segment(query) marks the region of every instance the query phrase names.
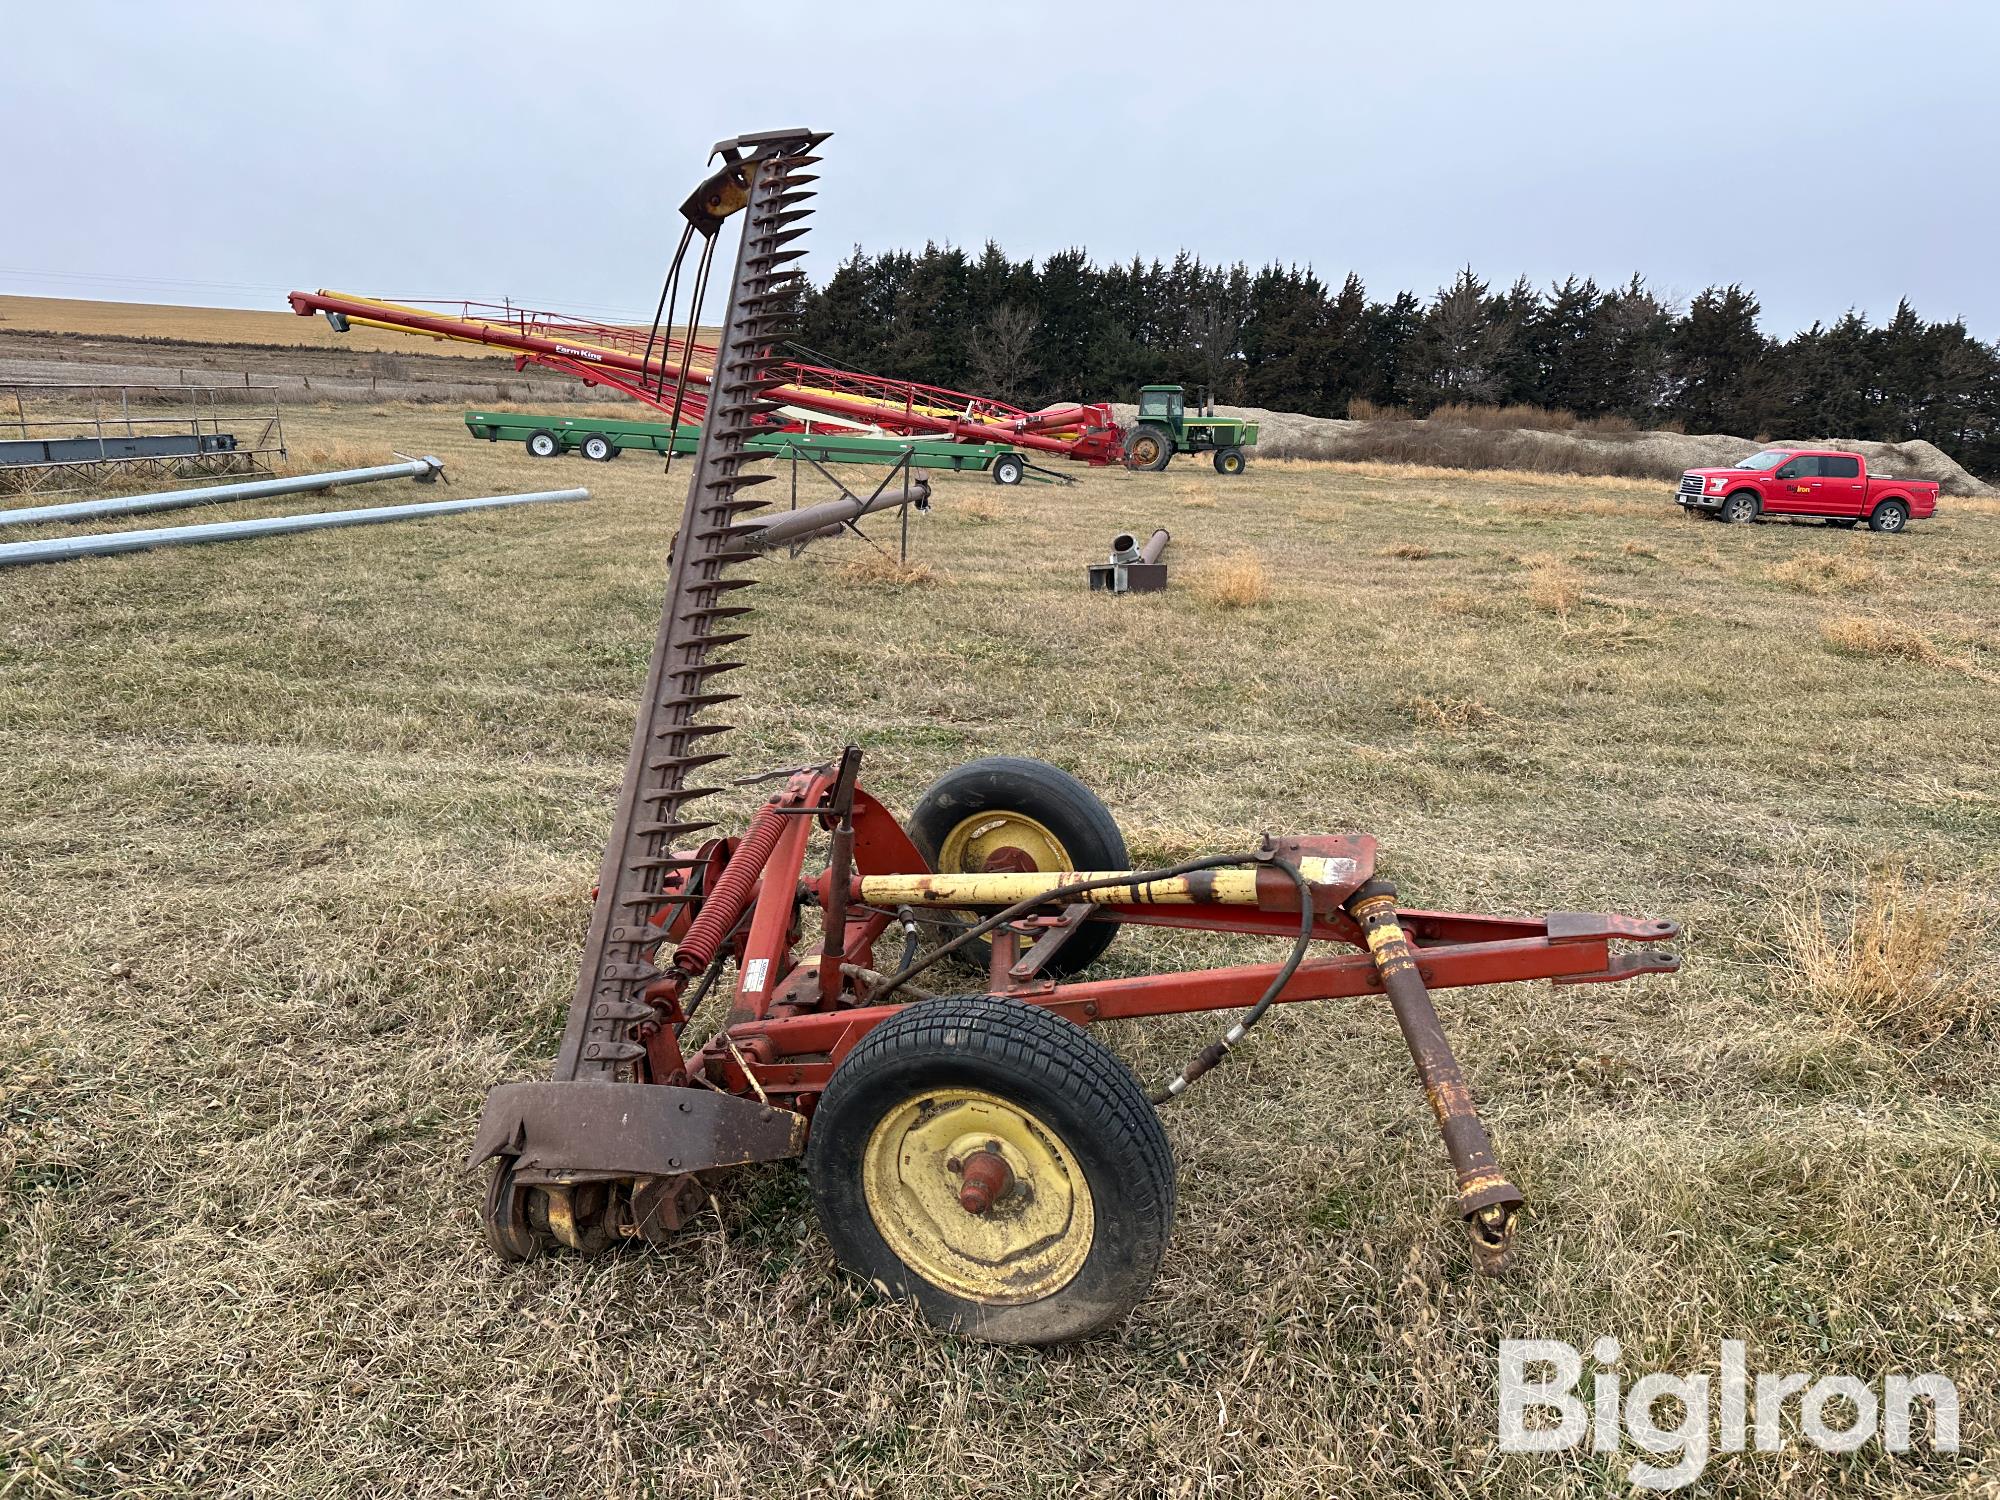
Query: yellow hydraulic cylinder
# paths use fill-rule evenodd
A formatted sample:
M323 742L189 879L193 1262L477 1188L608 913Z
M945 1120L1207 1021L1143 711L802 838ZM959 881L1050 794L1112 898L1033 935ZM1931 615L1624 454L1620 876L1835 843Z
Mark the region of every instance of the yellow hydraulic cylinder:
M889 909L899 905L955 907L1010 906L1056 887L1131 876L1130 871L1081 871L1077 872L1001 872L863 876L859 883L862 902ZM1181 905L1207 903L1254 906L1257 902L1256 870L1206 870L1156 881L1104 886L1087 894L1092 902L1110 905Z

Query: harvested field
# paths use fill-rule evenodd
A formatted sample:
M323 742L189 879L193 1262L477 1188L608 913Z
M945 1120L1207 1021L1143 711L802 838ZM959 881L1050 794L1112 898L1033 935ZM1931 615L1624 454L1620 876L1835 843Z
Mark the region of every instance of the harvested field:
M1746 1339L1753 1370L1948 1373L1964 1394L1964 1454L1717 1454L1702 1493L1765 1497L1991 1493L2000 1370L2000 688L2000 513L1952 503L1902 537L1685 520L1662 485L1374 465L1253 463L1248 475L1087 473L1069 490L943 479L906 573L851 539L764 563L732 744L741 771L818 759L852 737L875 791L900 808L951 764L992 752L1053 758L1103 794L1143 864L1241 845L1262 829L1372 829L1410 902L1472 909L1613 908L1686 922L1684 973L1617 986L1443 992L1438 1005L1530 1208L1514 1278L1476 1280L1448 1208L1449 1173L1393 1023L1378 1004L1286 1007L1165 1117L1181 1165L1179 1225L1156 1293L1113 1335L1057 1352L981 1346L940 1335L835 1271L795 1168L741 1174L671 1250L498 1268L478 1245L479 1183L459 1169L486 1088L543 1072L554 1049L653 629L681 482L634 455L604 466L470 443L454 410L356 407L291 416L297 446L333 457L438 452L459 495L588 483L590 504L0 572L0 1191L0 1495L35 1495L1342 1496L1619 1494L1634 1455L1495 1453L1495 1341L1620 1338L1624 1373L1714 1371L1720 1339ZM1171 526L1169 592L1111 599L1083 586L1112 532ZM1112 973L1226 960L1247 950L1219 937L1126 933L1103 960ZM1215 1031L1199 1017L1106 1032L1143 1079L1164 1077Z
M0 295L0 332L48 332L132 340L331 350L339 352L404 354L423 352L455 357L491 357L488 351L449 342L420 341L384 330L356 327L344 335L335 332L322 317L299 317L277 296L271 310L201 307L7 295Z
M275 386L285 402L379 403L401 401L489 406L517 401L572 409L601 402L604 395L567 376L533 366L517 371L511 357L480 346L358 327L337 335L321 317L302 318L283 306L269 312L0 296L0 382ZM629 417L635 407L622 401L616 410Z

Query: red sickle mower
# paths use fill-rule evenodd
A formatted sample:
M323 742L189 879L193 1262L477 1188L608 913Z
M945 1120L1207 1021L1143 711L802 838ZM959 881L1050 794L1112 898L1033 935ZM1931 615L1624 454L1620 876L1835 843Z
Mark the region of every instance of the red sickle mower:
M504 1258L670 1237L725 1168L804 1155L821 1223L842 1261L947 1325L986 1339L1043 1343L1079 1337L1125 1314L1152 1283L1172 1224L1174 1161L1156 1109L1220 1062L1273 1005L1314 999L1387 997L1444 1135L1476 1264L1490 1271L1505 1263L1522 1194L1501 1170L1428 996L1431 989L1538 979L1584 984L1673 971L1675 923L1578 912L1514 919L1401 908L1367 835L1267 837L1257 848L1136 872L1104 806L1068 774L1031 760L983 759L945 774L902 823L858 783L860 752L758 778L776 788L740 836L694 839L714 826L688 817L693 771L725 760L707 712L736 695L717 690L751 579L729 573L761 547L745 443L782 395L781 329L818 134L798 129L720 143L721 165L683 209L706 238L737 210L746 218L693 477L673 552L666 603L600 881L575 998L551 1081L503 1084L489 1096L471 1159L494 1161L483 1217L489 1244ZM1285 961L1135 978L1089 979L1086 970L1123 928L1150 925L1293 939ZM1171 1082L1151 1094L1088 1030L1098 1020L1237 1009L1245 1013ZM933 996L916 986L948 959L984 962L983 993ZM734 968L728 1011L698 1046L694 1022ZM900 940L901 956L885 965L877 947Z

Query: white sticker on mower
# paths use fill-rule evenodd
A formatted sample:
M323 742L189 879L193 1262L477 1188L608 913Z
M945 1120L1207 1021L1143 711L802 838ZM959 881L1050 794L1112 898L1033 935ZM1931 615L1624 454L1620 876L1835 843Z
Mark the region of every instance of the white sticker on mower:
M1356 861L1346 858L1306 857L1299 861L1299 872L1312 884L1331 886L1351 883L1358 872Z
M770 961L761 957L751 961L745 966L743 988L747 992L763 992Z

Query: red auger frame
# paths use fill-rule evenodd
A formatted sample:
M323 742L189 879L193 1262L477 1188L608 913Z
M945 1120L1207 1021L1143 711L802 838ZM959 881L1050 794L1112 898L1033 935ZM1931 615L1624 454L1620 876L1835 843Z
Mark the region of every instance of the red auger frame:
M1650 946L1678 935L1674 922L1562 911L1535 920L1402 908L1375 869L1376 841L1364 834L1268 838L1227 890L1218 871L1039 874L1001 850L984 875L937 875L892 813L854 782L861 754L851 747L837 763L791 772L739 839L716 838L680 856L685 865L664 888L692 894L661 931L674 959L642 995L660 1018L639 1027L647 1089L608 1083L604 1110L583 1104L578 1082L503 1084L491 1097L472 1158L512 1156L515 1184L568 1186L595 1176L642 1179L617 1232L651 1239L672 1231L699 1196L696 1173L801 1154L812 1112L835 1071L866 1035L908 1003L881 998L897 979L874 970L874 947L912 905L981 911L1028 906L994 929L986 992L1037 1005L1082 1027L1098 1021L1250 1008L1283 966L1255 964L1166 975L1057 983L1042 972L1085 921L1286 938L1303 930L1298 884L1283 867L1301 872L1312 904L1311 939L1357 950L1298 965L1274 996L1278 1003L1385 995L1410 1050L1457 1175L1457 1206L1482 1269L1504 1264L1521 1193L1501 1171L1429 997L1429 990L1543 979L1581 985L1675 971L1679 959ZM741 977L726 1021L690 1057L679 1044L692 992L700 995L731 960ZM810 953L799 946L802 910L822 913L824 937ZM815 828L829 833L826 868L809 876L805 860ZM1168 1095L1221 1059L1229 1039L1190 1066Z

